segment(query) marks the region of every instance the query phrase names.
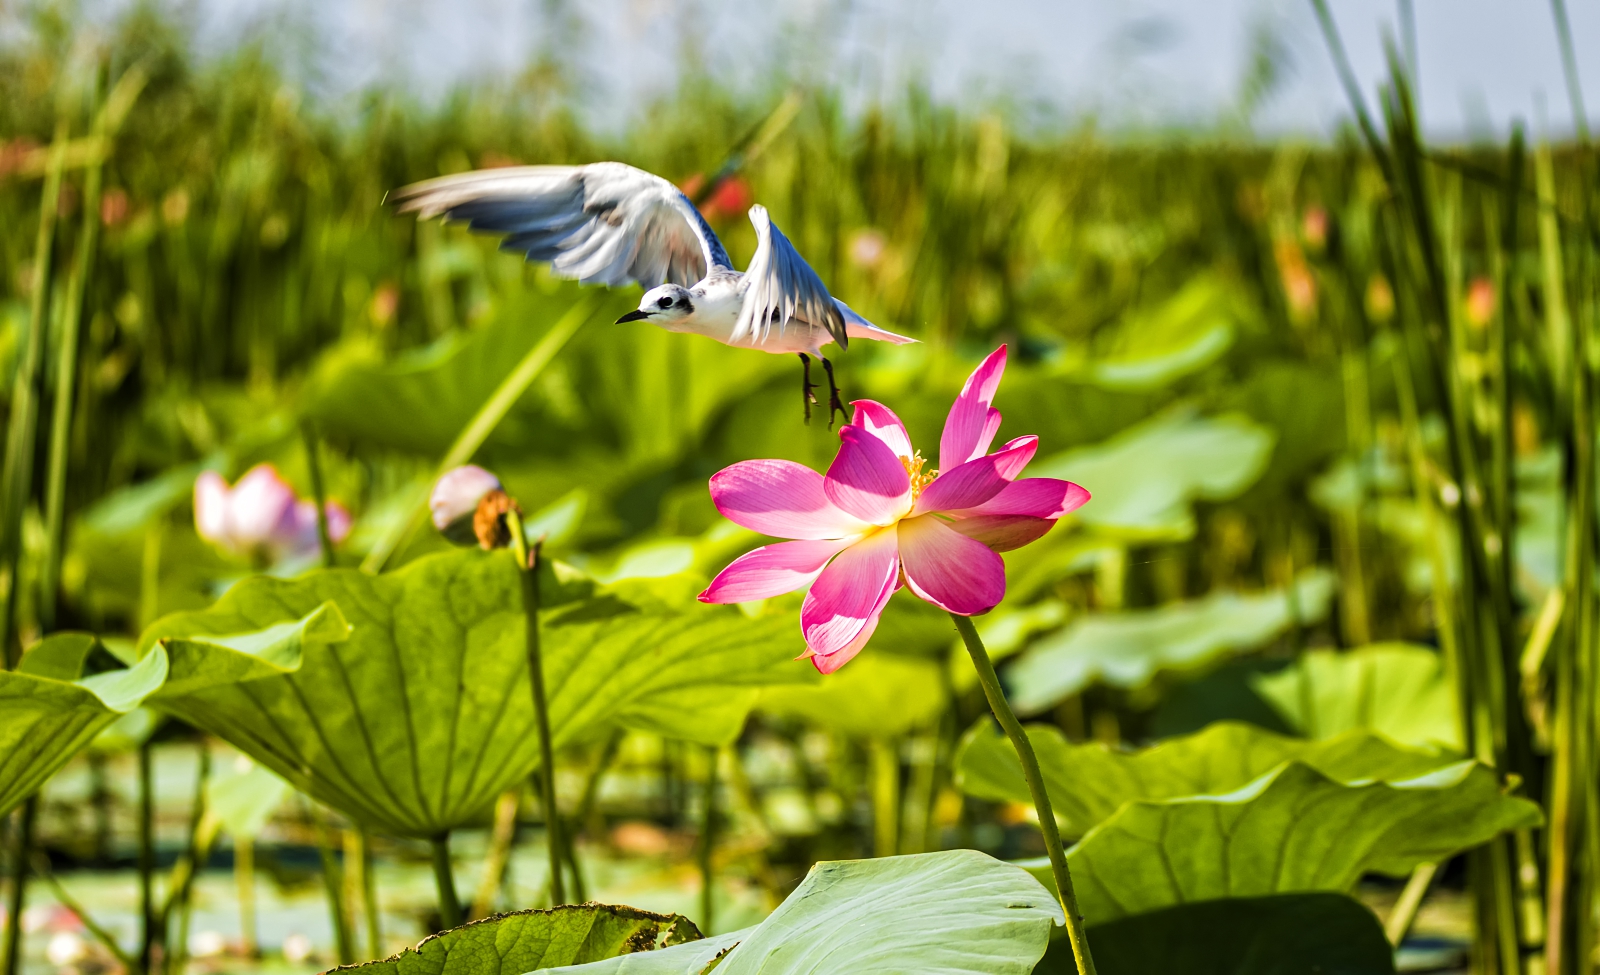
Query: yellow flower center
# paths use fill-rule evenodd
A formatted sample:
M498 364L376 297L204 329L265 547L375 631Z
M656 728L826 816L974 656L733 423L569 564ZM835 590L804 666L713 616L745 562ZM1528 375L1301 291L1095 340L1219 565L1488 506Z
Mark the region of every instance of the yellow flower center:
M924 473L922 469L926 462L918 450L911 458L900 457L910 479L912 498L914 502L926 487L938 476L939 472L935 470Z

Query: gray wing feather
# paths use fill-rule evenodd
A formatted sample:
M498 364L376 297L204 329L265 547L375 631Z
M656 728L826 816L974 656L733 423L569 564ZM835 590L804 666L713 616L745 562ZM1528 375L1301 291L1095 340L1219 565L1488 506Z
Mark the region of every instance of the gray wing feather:
M632 282L648 289L667 282L688 286L700 281L714 267L732 267L726 251L701 214L681 191L664 179L625 164L606 162L579 166L539 166L499 168L448 176L407 186L392 195L398 211L468 223L472 230L505 235L501 249L523 253L529 261L549 262L555 274L583 282L620 286Z
M756 205L749 210L749 217L757 232L758 247L744 275L748 284L732 336L734 341L756 337L760 343L775 331L781 334L790 321L796 319L825 327L842 349L848 344L845 319L821 280L771 220L764 206Z

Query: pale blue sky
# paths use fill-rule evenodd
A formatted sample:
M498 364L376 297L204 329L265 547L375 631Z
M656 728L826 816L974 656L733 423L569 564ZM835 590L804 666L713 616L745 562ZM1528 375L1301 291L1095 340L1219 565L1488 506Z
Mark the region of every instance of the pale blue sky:
M1282 79L1251 119L1257 133L1325 135L1346 110L1307 0L1133 0L1121 3L1048 0L800 0L766 4L735 0L174 0L194 12L206 44L214 49L255 31L316 38L316 69L327 92L346 92L375 81L399 79L432 95L455 83L513 72L544 45L567 52L583 84L584 110L609 127L635 122L652 96L672 86L686 50L693 50L709 73L733 85L762 84L776 67L791 76L834 83L856 104L904 91L908 81L921 81L937 98L977 109L1002 101L1030 117L1070 124L1091 114L1107 129L1207 128L1236 115L1246 69L1261 37L1271 37ZM1517 116L1539 131L1541 111L1552 133L1569 131L1571 118L1549 4L1543 0L1414 0L1423 120L1436 138L1503 130ZM1382 31L1397 32L1397 0L1332 0L1357 73L1371 86L1383 77ZM1592 107L1600 107L1600 3L1574 2L1570 8L1582 76Z

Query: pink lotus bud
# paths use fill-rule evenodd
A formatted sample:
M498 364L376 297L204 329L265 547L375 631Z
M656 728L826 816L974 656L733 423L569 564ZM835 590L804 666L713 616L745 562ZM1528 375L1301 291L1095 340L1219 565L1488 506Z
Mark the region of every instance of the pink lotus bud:
M471 519L483 498L491 492L503 488L498 479L488 471L475 465L465 465L449 471L439 479L430 497L429 504L434 526L442 532L464 519Z

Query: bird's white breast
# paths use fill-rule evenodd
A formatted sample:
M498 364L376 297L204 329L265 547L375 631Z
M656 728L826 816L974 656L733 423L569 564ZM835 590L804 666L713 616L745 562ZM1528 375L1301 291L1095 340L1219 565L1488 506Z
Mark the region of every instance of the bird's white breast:
M702 335L731 346L758 349L775 354L806 352L817 354L820 347L834 341L826 331L796 320L790 320L781 331L775 328L764 334L759 330L754 334L734 341L732 337L739 318L748 282L744 275L736 272L719 271L694 287L691 291L695 311L692 315L681 319L656 322L659 326L670 331Z

